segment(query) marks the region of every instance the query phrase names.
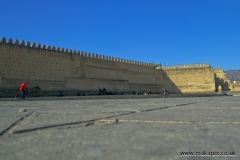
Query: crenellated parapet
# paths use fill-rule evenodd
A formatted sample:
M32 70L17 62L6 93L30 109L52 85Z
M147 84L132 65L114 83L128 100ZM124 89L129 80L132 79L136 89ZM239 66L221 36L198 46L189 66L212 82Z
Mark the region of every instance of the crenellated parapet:
M162 65L160 64L156 64L155 67L157 69L162 69Z
M170 65L165 66L167 65L165 65L158 69L164 69L162 70L169 69L179 69L194 68L210 68L211 67L209 63L198 63L194 64L184 64Z
M18 39L15 39L13 42L12 38L9 38L8 40L4 37L3 36L0 40L0 43L11 44L20 46L25 47L36 49L46 50L56 52L62 53L66 53L72 55L80 56L89 58L102 60L107 61L111 61L116 62L129 64L142 66L151 67L155 67L157 66L152 63L140 62L138 61L132 60L115 57L114 57L103 55L87 52L76 50L69 49L67 48L62 48L43 44L32 42L32 43L28 41L25 42L24 40L19 41Z
M4 37L2 37L0 41L2 43L6 43L6 38Z
M10 38L8 40L4 37L3 36L0 40L0 43L7 44L18 45L18 46L30 48L35 49L46 50L55 52L64 53L75 56L87 57L88 58L101 60L106 61L110 61L115 62L141 66L150 67L158 69L173 69L192 68L197 68L210 67L210 64L206 63L187 64L181 65L183 64L177 65L173 65L163 66L160 64L149 63L132 60L115 57L108 56L95 53L92 53L78 50L74 50L66 48L61 47L61 48L57 46L58 47L43 44L32 42L21 40L19 41L18 39L12 40L14 39Z

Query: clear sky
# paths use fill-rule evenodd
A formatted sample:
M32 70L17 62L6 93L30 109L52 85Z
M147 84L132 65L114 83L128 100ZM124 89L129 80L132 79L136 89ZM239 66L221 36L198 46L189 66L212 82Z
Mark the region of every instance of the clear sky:
M42 44L51 45L72 49L133 60L144 62L166 65L198 63L210 63L212 67L216 68L220 67L225 70L232 69L240 69L239 63L240 59L240 0L20 0L0 0L0 7L1 16L0 23L0 37L10 38L38 43Z

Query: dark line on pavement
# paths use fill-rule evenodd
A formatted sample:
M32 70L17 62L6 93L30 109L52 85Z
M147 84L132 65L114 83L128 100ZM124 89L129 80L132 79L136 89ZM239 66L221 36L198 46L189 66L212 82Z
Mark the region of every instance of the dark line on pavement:
M32 114L34 111L33 111L28 114L24 116L18 120L13 123L8 127L0 133L0 136L6 135L4 134L6 133L14 127L24 119Z
M131 112L123 114L111 116L106 117L102 118L95 119L91 120L82 121L67 123L52 125L47 126L39 127L28 129L21 130L15 131L12 133L14 134L18 133L31 132L33 131L45 129L58 127L70 125L73 125L87 123L95 123L95 122L100 120L103 119L113 118L113 117L126 115L135 113L135 111L133 112Z
M166 109L172 107L188 105L193 104L197 104L195 103L185 103L187 104L182 104L170 106L168 106L156 108L144 110L134 111L127 113L105 117L94 119L90 120L82 121L67 123L58 124L46 126L33 128L29 129L20 130L12 132L12 134L17 134L22 133L31 132L39 130L47 129L52 128L65 126L72 125L82 124L86 123L88 124L89 123L93 124L98 121L104 119L114 118L120 116L124 116L126 115L138 113L145 112L153 111L162 109ZM85 125L87 126L89 125Z

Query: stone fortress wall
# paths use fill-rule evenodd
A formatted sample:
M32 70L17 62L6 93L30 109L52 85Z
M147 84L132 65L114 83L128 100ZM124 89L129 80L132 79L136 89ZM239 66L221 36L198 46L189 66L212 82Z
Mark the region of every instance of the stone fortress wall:
M3 37L0 41L0 89L6 91L15 89L18 90L20 84L24 81L30 81L30 88L39 85L42 90L54 91L61 90L96 91L100 88L105 88L112 91L125 92L134 91L159 92L163 87L173 93L179 93L212 92L216 90L216 85L215 83L217 76L222 74L216 74L213 68L208 64L203 64L162 67L161 64L154 65L153 63L148 63L101 55L88 52L83 52L65 48L61 48L53 46L49 46L33 43L9 39L7 40ZM224 77L218 77L225 80Z
M166 79L170 79L172 81L166 81L166 88L169 88L169 90L174 90L170 87L173 86L172 83L177 86L180 91L184 93L208 92L212 92L215 91L215 87L214 70L209 64L198 64L194 65L193 64L189 65L180 65L176 66L161 67L164 72L163 76L165 80Z

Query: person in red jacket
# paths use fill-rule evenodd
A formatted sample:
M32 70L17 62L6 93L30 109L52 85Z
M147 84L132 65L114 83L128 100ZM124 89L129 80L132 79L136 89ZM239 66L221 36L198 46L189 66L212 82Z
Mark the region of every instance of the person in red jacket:
M27 82L25 82L20 85L20 91L22 92L22 96L24 99L27 95L29 89L28 89L26 85L30 83Z

